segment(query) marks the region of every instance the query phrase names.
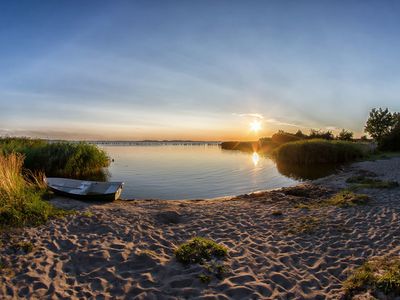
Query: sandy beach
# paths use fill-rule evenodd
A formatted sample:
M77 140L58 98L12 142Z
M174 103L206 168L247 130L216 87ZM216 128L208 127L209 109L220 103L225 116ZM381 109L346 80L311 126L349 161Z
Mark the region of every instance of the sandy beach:
M231 199L186 201L142 200L138 201L120 201L104 204L86 203L68 199L56 198L51 201L58 206L77 209L78 213L63 219L56 219L43 226L1 233L1 257L3 266L1 279L0 298L5 299L247 299L339 299L343 297L342 283L351 271L372 256L394 253L398 254L400 250L400 188L388 189L366 189L359 191L370 196L371 200L367 205L344 208L329 206L312 209L299 208L295 205L302 201L313 201L327 197L336 191L347 186L346 179L362 170L374 172L382 179L400 181L400 157L386 160L368 161L354 164L337 174L296 187L239 196ZM229 251L228 257L220 262L224 264L226 272L221 279L213 277L209 283L202 283L198 276L204 272L204 268L198 264L184 265L176 261L173 251L178 245L195 236L210 238L226 246ZM22 241L31 242L34 249L28 253L15 249L14 244Z

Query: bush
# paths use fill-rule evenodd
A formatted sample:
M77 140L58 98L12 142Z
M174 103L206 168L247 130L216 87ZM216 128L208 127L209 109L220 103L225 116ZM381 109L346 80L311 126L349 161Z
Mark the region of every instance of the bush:
M303 165L326 163L340 163L352 161L364 157L364 153L361 147L354 143L342 141L330 141L318 139L312 140L305 140L284 144L278 147L273 153L273 154L278 163L289 163Z
M0 227L11 226L16 227L28 225L39 225L45 223L50 217L61 216L67 213L63 210L57 209L49 203L41 199L43 192L34 184L25 180L22 174L23 155L14 153L6 156L0 154Z

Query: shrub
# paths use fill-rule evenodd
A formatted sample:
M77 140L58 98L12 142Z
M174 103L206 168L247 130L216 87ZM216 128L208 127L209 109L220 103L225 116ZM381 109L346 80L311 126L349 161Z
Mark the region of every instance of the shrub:
M56 208L49 203L41 199L42 191L32 183L25 180L22 174L23 155L14 153L6 156L0 154L0 227L9 226L39 225L44 223L51 217L62 216L68 212Z
M324 163L340 163L352 161L364 157L364 153L361 147L354 143L343 141L329 141L319 139L305 140L284 144L275 149L273 154L278 163L290 163L302 165L306 165Z
M208 260L214 257L218 257L217 258L226 256L228 252L226 247L222 246L211 240L204 238L200 237L196 237L179 246L175 251L175 255L177 260L185 264L192 263L200 263L204 261L204 260Z

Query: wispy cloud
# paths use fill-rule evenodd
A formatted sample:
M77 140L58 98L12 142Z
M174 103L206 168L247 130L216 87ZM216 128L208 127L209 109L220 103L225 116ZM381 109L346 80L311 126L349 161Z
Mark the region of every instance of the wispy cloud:
M233 113L233 115L241 117L249 117L261 119L264 119L264 116L262 114L256 113Z
M266 119L265 122L270 123L277 125L288 126L300 128L300 127L302 128L306 127L304 126L292 123L285 122L281 121L271 118L272 119Z

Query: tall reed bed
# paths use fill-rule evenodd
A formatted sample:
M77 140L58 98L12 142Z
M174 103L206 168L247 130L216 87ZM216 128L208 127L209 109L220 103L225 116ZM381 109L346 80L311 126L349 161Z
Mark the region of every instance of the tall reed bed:
M4 155L0 154L0 227L9 226L18 227L28 225L37 225L45 223L50 217L61 216L67 213L63 210L58 209L42 199L44 191L34 182L32 174L29 171L31 180L27 180L23 175L23 169L24 155L13 153L8 155Z
M289 163L301 165L306 165L326 163L341 163L353 161L364 157L366 154L365 150L357 143L342 141L331 141L319 139L313 139L309 140L303 140L284 144L275 149L273 154L277 161L283 163Z
M65 177L81 179L105 180L107 177L107 173L105 169L109 164L109 159L105 151L92 144L84 143L59 142L55 143L50 143L43 140L39 140L23 138L5 138L0 140L0 151L4 154L9 154L15 152L21 153L25 155L24 168L37 172L39 171L50 177Z

